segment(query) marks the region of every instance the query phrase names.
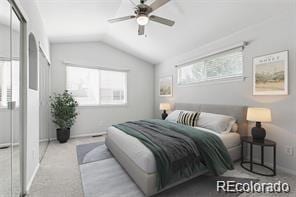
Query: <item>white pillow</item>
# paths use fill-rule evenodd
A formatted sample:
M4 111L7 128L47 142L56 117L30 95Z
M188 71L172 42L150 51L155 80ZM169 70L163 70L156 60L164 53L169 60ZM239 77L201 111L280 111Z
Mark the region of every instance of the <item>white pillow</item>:
M174 110L176 111L171 111L173 112L169 113L165 120L172 122L177 122L180 112L182 112L182 110Z
M238 132L239 128L239 126L236 122L232 125L231 132Z
M179 115L181 112L187 113L187 112L191 113L195 113L195 111L178 110L175 110L170 113L168 115L165 120L172 122L177 122Z
M233 125L236 121L234 117L229 116L225 115L202 112L201 113L197 123L198 127L200 127L212 130L218 133L227 133L231 131Z

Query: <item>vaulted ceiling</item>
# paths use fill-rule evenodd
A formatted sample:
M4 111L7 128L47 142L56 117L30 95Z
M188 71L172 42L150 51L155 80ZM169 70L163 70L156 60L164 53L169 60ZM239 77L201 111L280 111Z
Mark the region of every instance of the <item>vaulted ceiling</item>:
M276 15L284 13L289 8L294 5L294 0L172 0L164 6L157 10L153 14L174 20L176 23L174 27L169 27L153 22L149 22L146 28L145 36L137 36L137 25L135 19L114 24L110 24L106 21L111 18L119 17L133 14L134 3L138 4L140 0L36 0L39 7L46 31L51 42L101 41L141 58L151 63L156 64L176 55L180 54L207 43L221 38L250 26L260 23ZM149 0L145 3L150 4L154 0Z

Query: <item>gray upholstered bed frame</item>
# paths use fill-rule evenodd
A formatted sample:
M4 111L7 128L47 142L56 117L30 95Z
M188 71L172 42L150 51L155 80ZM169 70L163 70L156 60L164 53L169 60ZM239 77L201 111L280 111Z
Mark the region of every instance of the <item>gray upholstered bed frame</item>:
M189 180L193 178L208 172L207 169L203 170L191 177L180 181L164 188L160 191L157 190L156 180L157 174L155 173L146 173L133 162L116 144L112 139L108 138L108 134L105 142L106 145L120 164L127 172L137 185L143 192L146 196L150 196L172 187ZM186 110L190 110L194 111L214 113L228 115L232 116L236 118L239 125L239 132L241 135L245 135L247 131L246 114L246 107L242 106L230 106L220 105L198 104L194 104L176 103L173 109ZM238 159L239 155L239 146L234 151L236 154L235 159Z

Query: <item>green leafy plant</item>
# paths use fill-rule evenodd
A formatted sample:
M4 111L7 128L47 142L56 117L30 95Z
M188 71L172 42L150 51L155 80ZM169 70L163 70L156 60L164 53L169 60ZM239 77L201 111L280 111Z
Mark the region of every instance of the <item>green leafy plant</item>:
M78 114L76 111L76 107L78 106L77 100L76 102L72 95L72 94L66 90L61 94L55 94L52 96L50 98L51 113L53 118L53 122L60 128L64 129L67 128L71 128L74 124Z

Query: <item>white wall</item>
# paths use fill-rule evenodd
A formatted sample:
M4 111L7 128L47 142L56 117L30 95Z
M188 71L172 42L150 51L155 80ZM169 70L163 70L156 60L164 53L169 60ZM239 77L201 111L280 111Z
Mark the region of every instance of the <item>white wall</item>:
M295 65L296 61L295 57L296 49L296 24L295 13L287 12L283 16L277 17L235 33L229 36L211 43L207 45L193 50L187 53L163 62L155 68L155 115L159 116L160 112L158 109L160 102L171 101L169 102L201 103L208 104L243 105L272 108L273 123L263 125L267 131L267 138L271 139L276 141L278 146L277 151L278 156L277 161L279 168L284 168L296 172L296 116L296 67ZM189 60L209 54L239 43L243 41L250 41L250 45L244 50L244 75L248 78L244 81L224 83L218 83L185 87L180 87L176 86L176 74L175 65L184 63ZM285 50L289 50L289 96L252 96L252 58L258 56ZM161 99L158 95L158 78L163 75L173 75L174 81L173 98ZM294 147L294 156L289 156L285 153L285 149L288 144ZM268 150L267 160L271 162L271 152ZM254 125L250 123L250 128Z
M26 51L27 66L28 67L24 68L27 74L24 80L26 87L26 91L24 92L25 102L25 114L26 112L25 121L25 126L24 130L25 134L25 172L25 183L27 190L28 190L31 183L38 167L39 159L39 91L29 89L28 81L29 75L28 69L29 63L29 52L28 47ZM38 8L35 1L31 0L23 0L25 1L16 0L16 2L27 22L27 40L26 38L27 43L26 46L29 47L28 40L28 36L31 31L34 35L38 44L42 47L47 57L49 57L50 47L47 35L46 35ZM39 55L36 56L39 57Z
M134 120L152 118L154 111L152 106L154 105L154 66L143 61L135 57L118 50L100 42L95 42L91 43L81 43L59 44L51 44L51 60L52 92L61 92L65 90L66 86L66 66L61 62L66 61L80 65L108 67L122 69L129 69L128 76L128 106L109 106L79 107L78 110L79 114L75 125L71 130L71 135L74 136L100 132L105 131L110 125L130 120ZM55 137L55 126L52 126L52 137Z

